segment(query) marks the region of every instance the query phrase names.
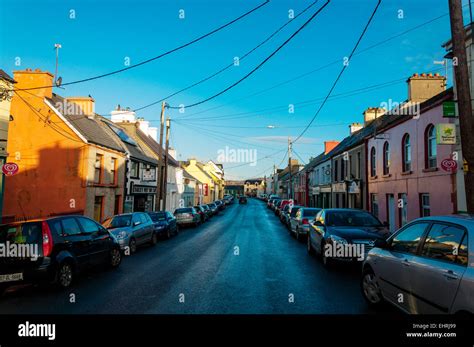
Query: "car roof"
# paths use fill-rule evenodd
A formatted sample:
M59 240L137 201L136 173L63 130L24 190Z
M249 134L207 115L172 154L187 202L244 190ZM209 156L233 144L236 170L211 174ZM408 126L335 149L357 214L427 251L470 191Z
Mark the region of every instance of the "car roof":
M432 221L451 222L452 223L461 225L467 228L474 228L474 216L472 215L465 215L457 214L455 215L433 216L419 218L415 220L417 221L424 220L428 221Z

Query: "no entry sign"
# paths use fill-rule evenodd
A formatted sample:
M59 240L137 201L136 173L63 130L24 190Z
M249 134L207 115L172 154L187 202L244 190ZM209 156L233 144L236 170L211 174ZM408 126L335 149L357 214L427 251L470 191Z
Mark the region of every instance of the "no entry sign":
M7 176L11 176L15 174L19 171L19 166L15 163L5 163L2 167L2 172Z

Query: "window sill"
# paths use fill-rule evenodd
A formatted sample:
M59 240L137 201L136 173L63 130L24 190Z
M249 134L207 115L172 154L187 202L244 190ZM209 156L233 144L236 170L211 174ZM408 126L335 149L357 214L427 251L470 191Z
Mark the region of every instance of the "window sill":
M92 187L96 187L109 188L118 188L118 184L107 184L97 183L93 183L89 185Z
M435 172L439 170L438 169L437 167L433 168L426 168L422 170L422 172L427 173L431 172Z
M390 178L392 176L389 172L389 174L385 174L381 177L384 178Z
M374 176L370 176L370 179L374 180L378 178L378 176L376 175Z
M409 175L413 174L413 171L409 170L410 171L404 171L400 174L403 176Z

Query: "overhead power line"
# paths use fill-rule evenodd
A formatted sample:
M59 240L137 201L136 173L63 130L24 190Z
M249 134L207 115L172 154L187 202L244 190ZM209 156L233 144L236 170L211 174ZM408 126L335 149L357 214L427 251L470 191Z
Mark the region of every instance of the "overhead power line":
M324 100L311 120L302 132L298 136L293 142L294 143L298 141L306 132L314 121L322 109L335 88L346 68L347 68L348 64L343 64L343 66L330 89ZM366 33L379 7L381 3L381 0L378 0L377 4L364 28L352 50L348 57L347 62L349 63L356 50Z
M267 0L266 1L243 14L238 17L199 37L188 42L156 56L124 68L113 71L99 75L91 77L69 82L60 84L62 87L75 84L82 83L102 78L120 73L152 62L191 45L204 39L218 32L240 20L246 17L257 10L266 5L271 1ZM28 90L48 88L55 87L55 85L47 85L49 86L31 87L32 88L16 89L19 90Z
M267 62L279 51L285 46L297 35L330 3L331 1L327 0L325 4L312 15L307 21L286 40L275 50L253 69L248 73L244 76L226 88L215 94L207 98L189 105L183 106L169 106L169 108L174 109L189 108L197 106L209 101L223 94L236 86L245 80L249 77L259 69Z
M208 76L198 81L163 98L155 101L143 106L134 109L134 112L145 109L160 103L173 97L181 93L205 82L215 77L229 69L235 65L231 63ZM238 58L241 61L251 54L270 40L288 25L315 5L319 1L317 0L312 3L290 20L286 22L264 40L256 46Z

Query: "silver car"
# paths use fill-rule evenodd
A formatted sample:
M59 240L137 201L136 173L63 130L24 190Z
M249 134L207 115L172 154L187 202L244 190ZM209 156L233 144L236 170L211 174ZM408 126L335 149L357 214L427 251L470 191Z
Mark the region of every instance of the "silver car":
M296 239L300 240L302 236L308 235L310 223L314 219L316 215L322 209L318 208L315 208L301 207L296 210L296 213L293 213L294 207L291 211L290 218L290 231L295 234Z
M136 252L137 246L148 243L155 245L157 242L157 235L154 229L154 224L150 217L147 213L139 212L134 212L132 213L127 213L114 216L105 220L102 225L110 231L116 238L122 250L128 250L132 254Z
M377 305L386 300L407 313L422 314L457 313L474 313L474 217L455 215L451 216L425 217L418 219L404 226L385 241L376 241L375 246L369 253L364 263L361 284L363 296L370 305Z

